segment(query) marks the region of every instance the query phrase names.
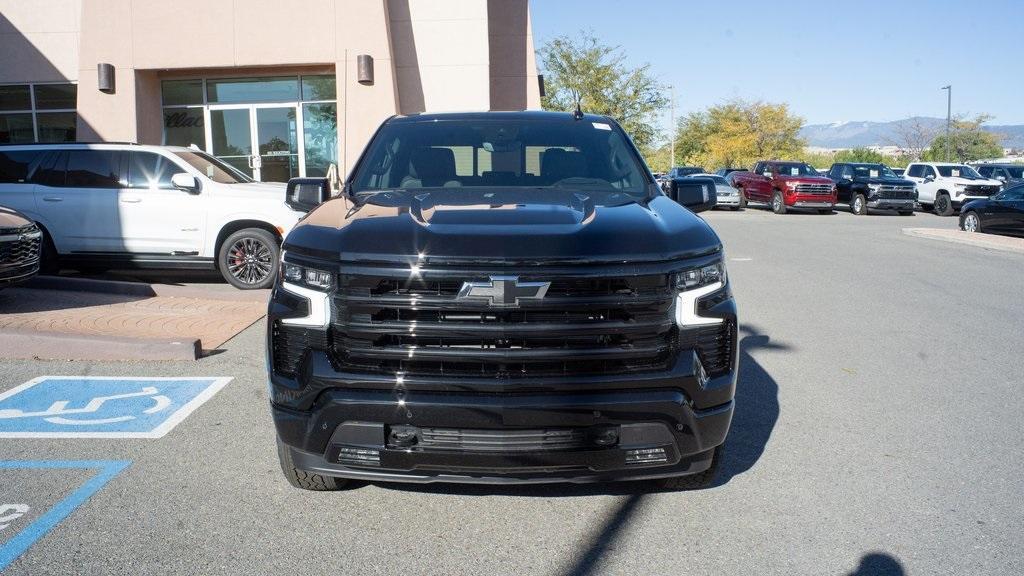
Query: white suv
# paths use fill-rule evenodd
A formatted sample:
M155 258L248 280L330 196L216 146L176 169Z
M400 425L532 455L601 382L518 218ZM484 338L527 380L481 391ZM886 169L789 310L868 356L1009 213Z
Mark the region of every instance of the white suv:
M228 282L241 289L271 287L279 268L281 240L304 213L287 205L285 184L258 183L214 157L195 149L127 144L38 144L0 146L0 204L20 211L37 222L44 232L43 265L53 271L59 262L78 269L105 269L121 267L174 268L217 268Z
M912 163L907 167L904 178L915 182L918 193L918 200L926 210L932 208L937 215L950 216L964 203L971 200L990 197L1001 189L1002 181L986 179L971 167L963 164L931 162L929 163Z

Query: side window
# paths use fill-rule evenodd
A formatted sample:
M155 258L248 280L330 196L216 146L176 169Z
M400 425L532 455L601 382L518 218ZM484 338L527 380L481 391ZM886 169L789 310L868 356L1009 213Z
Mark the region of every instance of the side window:
M934 168L930 166L924 165L922 167L922 176L926 178L930 176L934 178L936 177L936 173Z
M61 187L65 185L66 173L65 169L68 155L67 151L58 151L47 155L40 163L39 167L32 175L31 181L37 184L54 187Z
M757 162L755 166L753 172L759 174L761 174L763 170L763 162Z
M70 150L68 153L66 187L95 188L120 188L120 155L117 151L103 150Z
M131 152L128 168L128 188L159 189L175 189L171 182L171 178L174 173L183 172L179 167L168 159L158 154L147 152Z
M24 183L33 165L40 156L43 151L35 150L0 152L0 183Z
M912 177L921 177L922 171L920 165L911 165L907 168L905 172L905 176Z
M978 173L986 178L994 176L993 175L994 168L990 166L982 166L977 168Z

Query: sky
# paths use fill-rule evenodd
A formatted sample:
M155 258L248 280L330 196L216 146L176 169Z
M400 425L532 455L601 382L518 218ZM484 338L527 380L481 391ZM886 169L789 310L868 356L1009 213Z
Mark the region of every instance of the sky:
M772 2L739 0L698 3L666 0L530 0L534 40L538 48L551 38L591 31L605 44L621 47L630 65L651 64L651 71L662 83L675 86L677 117L735 98L785 103L809 124L849 121L891 121L913 116L945 117L947 101L941 87L951 83L953 114L991 114L991 124L1024 124L1024 38L1019 27L1024 20L1024 0L975 0L968 2L910 0L826 2L776 0ZM662 128L669 125L667 113Z

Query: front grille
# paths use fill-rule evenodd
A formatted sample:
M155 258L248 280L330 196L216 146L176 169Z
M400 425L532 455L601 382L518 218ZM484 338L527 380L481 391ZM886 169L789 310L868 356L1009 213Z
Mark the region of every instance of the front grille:
M334 362L351 371L461 376L527 377L634 372L666 369L676 348L677 331L672 317L673 290L668 275L604 278L520 276L520 282L547 281L552 282L543 300L523 300L513 309L492 308L486 301L457 298L463 281L488 281L488 274L452 277L441 273L416 279L368 275L340 275L331 335Z
M550 451L578 449L587 446L587 438L585 430L581 428L571 429L499 430L481 430L442 428L419 428L417 436L417 446L424 449L439 450L453 450L461 452L485 452Z
M805 184L801 183L796 185L795 192L802 194L817 194L819 195L830 194L832 190L832 185L828 184Z
M294 376L305 353L309 350L328 350L326 332L284 325L279 321L275 321L273 325L272 338L272 359L275 372L288 377Z
M967 185L964 191L965 195L976 196L990 196L996 193L1000 190L1000 186L988 185Z
M9 239L5 241L0 241L0 264L9 265L21 265L34 263L40 259L41 235L36 225L32 225L18 229L0 231L0 237Z
M883 199L915 199L915 186L891 185L882 185L878 187L878 196Z

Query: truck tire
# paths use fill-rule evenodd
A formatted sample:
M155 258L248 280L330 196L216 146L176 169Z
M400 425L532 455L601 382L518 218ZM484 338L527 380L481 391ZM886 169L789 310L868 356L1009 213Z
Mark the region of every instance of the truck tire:
M934 204L934 211L936 215L943 216L950 216L954 214L954 209L948 193L942 192L936 196Z
M786 214L787 208L784 202L781 191L775 190L772 196L771 207L773 212L777 214Z
M48 232L43 231L42 245L40 255L40 274L47 275L57 275L60 271L60 258L57 252L54 244Z
M344 488L348 480L309 472L295 467L292 458L290 449L279 439L277 439L277 448L280 465L285 477L292 486L300 489L314 491L334 491Z
M694 490L708 487L713 481L717 473L720 466L721 455L723 451L723 445L715 448L710 467L705 471L695 474L658 479L657 483L660 488L666 490Z
M217 249L217 266L225 280L234 287L241 289L259 289L270 288L276 279L280 262L280 248L276 236L265 230L257 228L247 228L232 233Z
M850 204L851 212L856 215L866 215L867 211L866 200L863 194L857 193L852 199Z

